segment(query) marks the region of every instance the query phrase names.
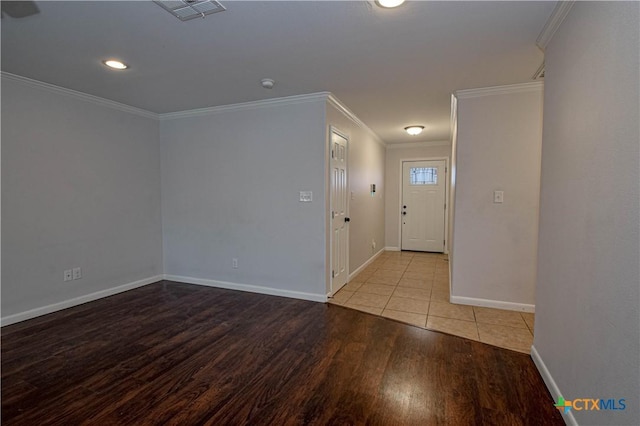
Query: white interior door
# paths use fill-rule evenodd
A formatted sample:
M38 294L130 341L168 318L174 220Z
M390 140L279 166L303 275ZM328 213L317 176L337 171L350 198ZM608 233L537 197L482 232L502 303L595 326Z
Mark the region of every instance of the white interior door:
M401 250L444 252L445 228L445 210L446 164L444 160L435 160L433 161L419 161L403 162L403 180L401 213L402 233Z
M330 162L331 174L330 192L331 206L331 266L332 272L331 291L334 293L347 283L348 276L348 239L349 235L348 198L348 179L347 168L348 140L332 130L331 135L331 158Z

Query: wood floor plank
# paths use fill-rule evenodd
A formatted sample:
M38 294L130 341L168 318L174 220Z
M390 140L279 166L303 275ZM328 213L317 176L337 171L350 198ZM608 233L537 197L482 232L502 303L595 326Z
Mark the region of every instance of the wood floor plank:
M261 425L340 424L400 425L413 424L478 424L549 425L564 424L529 355L402 324L394 321L333 305L163 281L117 295L2 328L2 423L7 425L82 424L142 425L241 424Z

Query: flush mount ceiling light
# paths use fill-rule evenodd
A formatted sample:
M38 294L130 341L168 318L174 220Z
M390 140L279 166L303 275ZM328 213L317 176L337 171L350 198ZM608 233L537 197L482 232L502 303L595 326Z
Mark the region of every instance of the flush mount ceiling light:
M154 2L182 21L186 21L200 17L203 18L207 15L227 10L224 6L217 1L213 0L154 0Z
M108 59L110 60L106 60L102 61L103 64L108 67L112 69L119 70L124 70L129 68L130 67L126 64L120 61L112 59Z
M414 136L418 135L419 134L424 130L424 126L416 125L412 126L409 126L404 128L404 129L409 135Z
M377 4L381 7L386 8L393 8L397 7L401 5L406 1L404 0L375 0L376 4Z

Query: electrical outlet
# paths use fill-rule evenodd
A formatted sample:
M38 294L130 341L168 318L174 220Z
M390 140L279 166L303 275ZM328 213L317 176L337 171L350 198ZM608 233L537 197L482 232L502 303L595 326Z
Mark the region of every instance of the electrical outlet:
M372 249L375 250L376 248L376 244L375 239L372 239Z
M233 258L232 261L232 267L235 269L239 268L238 267L238 260L237 258Z
M64 270L64 280L65 282L70 281L73 279L73 273L71 269L67 270Z
M75 268L73 268L72 273L73 280L77 280L82 278L82 274L80 266Z

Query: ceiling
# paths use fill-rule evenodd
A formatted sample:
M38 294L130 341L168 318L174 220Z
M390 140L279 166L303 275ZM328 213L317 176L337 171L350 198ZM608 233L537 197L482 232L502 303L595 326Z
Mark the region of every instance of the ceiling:
M331 91L388 144L421 141L441 141L449 138L450 95L454 90L529 82L544 58L534 42L555 6L555 2L499 2L411 1L396 9L383 9L368 1L273 1L259 2L220 0L228 10L199 19L182 22L151 1L38 1L40 13L19 19L4 16L1 26L3 71L87 93L157 113L163 113L324 91ZM120 72L106 69L100 61L110 57L120 58L132 67ZM411 138L402 129L409 124L423 124L426 130L419 136ZM271 90L263 89L258 82L266 77L275 79L277 85Z

